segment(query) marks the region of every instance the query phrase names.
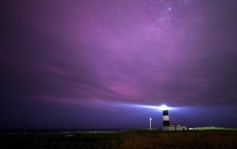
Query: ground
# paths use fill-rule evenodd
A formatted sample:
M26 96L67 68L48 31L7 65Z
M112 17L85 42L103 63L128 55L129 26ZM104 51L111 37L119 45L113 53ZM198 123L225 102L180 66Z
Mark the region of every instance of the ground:
M17 148L21 148L44 149L48 148L52 149L54 148L57 149L71 149L69 148L78 149L83 149L96 148L100 149L104 148L111 149L140 149L147 148L145 149L174 148L183 148L181 149L190 148L194 149L199 148L237 148L237 133L236 129L228 129L212 127L208 127L204 128L199 128L195 131L179 132L165 132L157 130L135 130L113 131L91 131L75 132L53 133L14 133L10 134L8 133L4 133L0 134L0 149L12 148L11 149Z

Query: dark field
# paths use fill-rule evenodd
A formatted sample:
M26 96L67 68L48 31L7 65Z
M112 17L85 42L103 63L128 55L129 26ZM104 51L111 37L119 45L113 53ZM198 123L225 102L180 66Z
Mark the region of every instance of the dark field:
M117 149L115 148L124 149L140 149L144 148L148 149L171 148L190 148L194 149L205 148L213 148L224 149L237 148L237 131L219 131L215 130L209 131L199 131L177 132L164 132L156 130L148 131L150 130L130 130L126 131L104 131L96 132L92 131L84 132L60 133L46 133L14 134L0 134L0 149L4 149L8 148L10 149L19 148L44 149L48 148L53 149L83 149L96 148Z

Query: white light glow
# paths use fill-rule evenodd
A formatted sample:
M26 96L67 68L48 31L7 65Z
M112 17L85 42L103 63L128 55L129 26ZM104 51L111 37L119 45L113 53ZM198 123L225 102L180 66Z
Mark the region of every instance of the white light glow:
M169 110L170 108L165 105L163 105L158 108L161 110Z
M172 107L169 107L165 105L160 106L156 106L144 105L136 105L136 107L140 107L145 108L154 109L163 111L164 110L173 110L176 108Z
M164 105L158 106L147 105L139 104L132 104L128 103L130 104L126 103L117 103L113 105L127 107L141 108L150 109L163 111L164 110L178 110L181 108L175 107L170 107L163 104Z

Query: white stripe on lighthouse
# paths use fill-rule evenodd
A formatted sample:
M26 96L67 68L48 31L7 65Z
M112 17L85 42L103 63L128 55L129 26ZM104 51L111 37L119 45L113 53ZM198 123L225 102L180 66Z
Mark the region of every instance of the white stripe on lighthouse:
M168 115L164 115L163 117L163 121L169 121L169 116Z

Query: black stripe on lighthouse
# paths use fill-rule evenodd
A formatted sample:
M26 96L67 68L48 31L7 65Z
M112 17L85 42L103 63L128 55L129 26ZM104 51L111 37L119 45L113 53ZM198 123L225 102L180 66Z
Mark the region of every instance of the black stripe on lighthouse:
M169 126L170 125L168 113L168 110L163 110L163 126Z

